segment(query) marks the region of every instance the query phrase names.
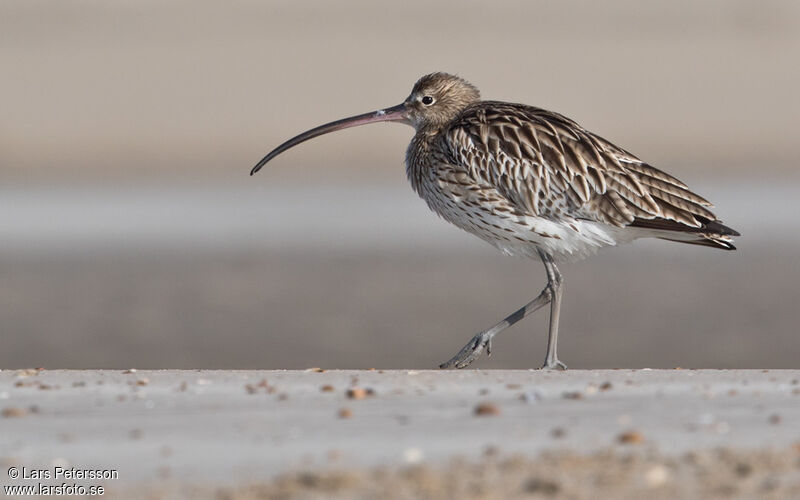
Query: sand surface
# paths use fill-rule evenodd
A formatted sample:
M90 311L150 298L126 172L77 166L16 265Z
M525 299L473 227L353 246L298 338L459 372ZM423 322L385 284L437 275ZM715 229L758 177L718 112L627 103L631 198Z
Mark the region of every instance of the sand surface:
M622 489L651 487L659 491L685 491L672 480L709 469L708 475L690 479L693 488L725 483L728 492L755 491L768 479L780 492L798 491L798 432L795 424L800 418L800 370L633 370L546 372L536 371L326 371L313 369L302 371L71 371L29 370L0 372L0 426L0 457L5 467L51 469L55 466L118 470L119 478L104 482L113 493L148 484L155 491L187 491L194 487L210 492L220 488L245 498L249 487L275 492L289 484L300 497L319 486L349 496L367 495L366 484L429 481L429 488L444 488L456 467L468 470L486 462L487 488L501 477L514 477L513 485L499 491L514 492L521 487L557 493L580 492L579 481L569 479L569 468L585 479L600 473ZM759 482L734 481L739 467L741 476L763 476ZM470 473L457 488L468 491L476 480ZM604 473L593 463L620 462ZM9 481L4 473L2 484L31 484L34 480ZM542 453L556 454L559 458L543 460Z

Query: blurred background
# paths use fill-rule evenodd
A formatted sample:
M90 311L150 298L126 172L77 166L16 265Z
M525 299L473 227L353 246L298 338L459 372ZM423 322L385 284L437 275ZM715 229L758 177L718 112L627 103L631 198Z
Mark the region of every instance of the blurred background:
M800 348L798 296L800 236L797 212L800 99L800 3L792 0L640 2L636 1L376 2L361 0L330 2L205 2L4 0L0 6L0 367L93 368L432 368L458 351L477 331L491 325L538 294L545 282L541 263L503 257L486 244L436 218L407 186L402 158L413 130L393 123L362 127L316 139L281 156L252 179L247 172L265 153L290 136L324 122L400 103L418 77L433 70L457 73L478 86L486 98L522 102L559 111L681 179L716 204L719 217L742 233L736 253L652 240L605 251L584 262L562 266L566 282L559 355L572 368L651 367L796 368ZM497 337L494 355L474 367L537 368L545 356L547 313L542 311Z

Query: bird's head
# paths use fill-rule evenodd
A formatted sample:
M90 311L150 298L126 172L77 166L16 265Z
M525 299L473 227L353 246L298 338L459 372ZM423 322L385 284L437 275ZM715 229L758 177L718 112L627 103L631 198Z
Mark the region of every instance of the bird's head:
M465 80L457 76L445 73L433 73L424 76L417 81L410 95L403 104L405 108L408 121L418 130L424 127L431 127L438 128L454 119L464 108L480 99L480 94L477 88Z
M251 175L276 156L296 145L313 138L331 132L361 125L385 121L395 121L411 125L418 131L422 129L439 129L458 115L465 107L481 99L477 88L458 76L438 72L423 76L416 82L409 97L401 104L391 107L338 120L307 131L283 143L268 154L251 171Z

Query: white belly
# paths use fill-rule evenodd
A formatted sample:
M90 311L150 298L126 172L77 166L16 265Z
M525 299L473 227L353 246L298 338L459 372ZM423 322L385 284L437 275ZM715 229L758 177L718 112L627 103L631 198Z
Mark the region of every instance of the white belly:
M632 228L622 228L591 221L562 217L557 219L530 215L515 215L504 209L502 201L476 203L467 192L455 192L440 185L426 185L420 194L433 211L456 226L481 238L508 255L538 258L540 249L560 261L579 260L594 253L601 248L629 242L640 237L650 236L649 231Z

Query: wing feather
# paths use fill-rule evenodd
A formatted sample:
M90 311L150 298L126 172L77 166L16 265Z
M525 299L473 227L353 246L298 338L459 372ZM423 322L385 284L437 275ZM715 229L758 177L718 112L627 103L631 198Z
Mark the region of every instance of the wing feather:
M556 113L529 106L491 101L482 101L467 108L444 135L449 161L465 169L476 180L488 183L518 211L532 215L551 218L568 217L588 219L620 227L633 225L696 233L699 228L707 228L714 235L716 217L709 209L714 207L704 198L693 192L680 180L642 161L634 155L585 129L572 120Z

